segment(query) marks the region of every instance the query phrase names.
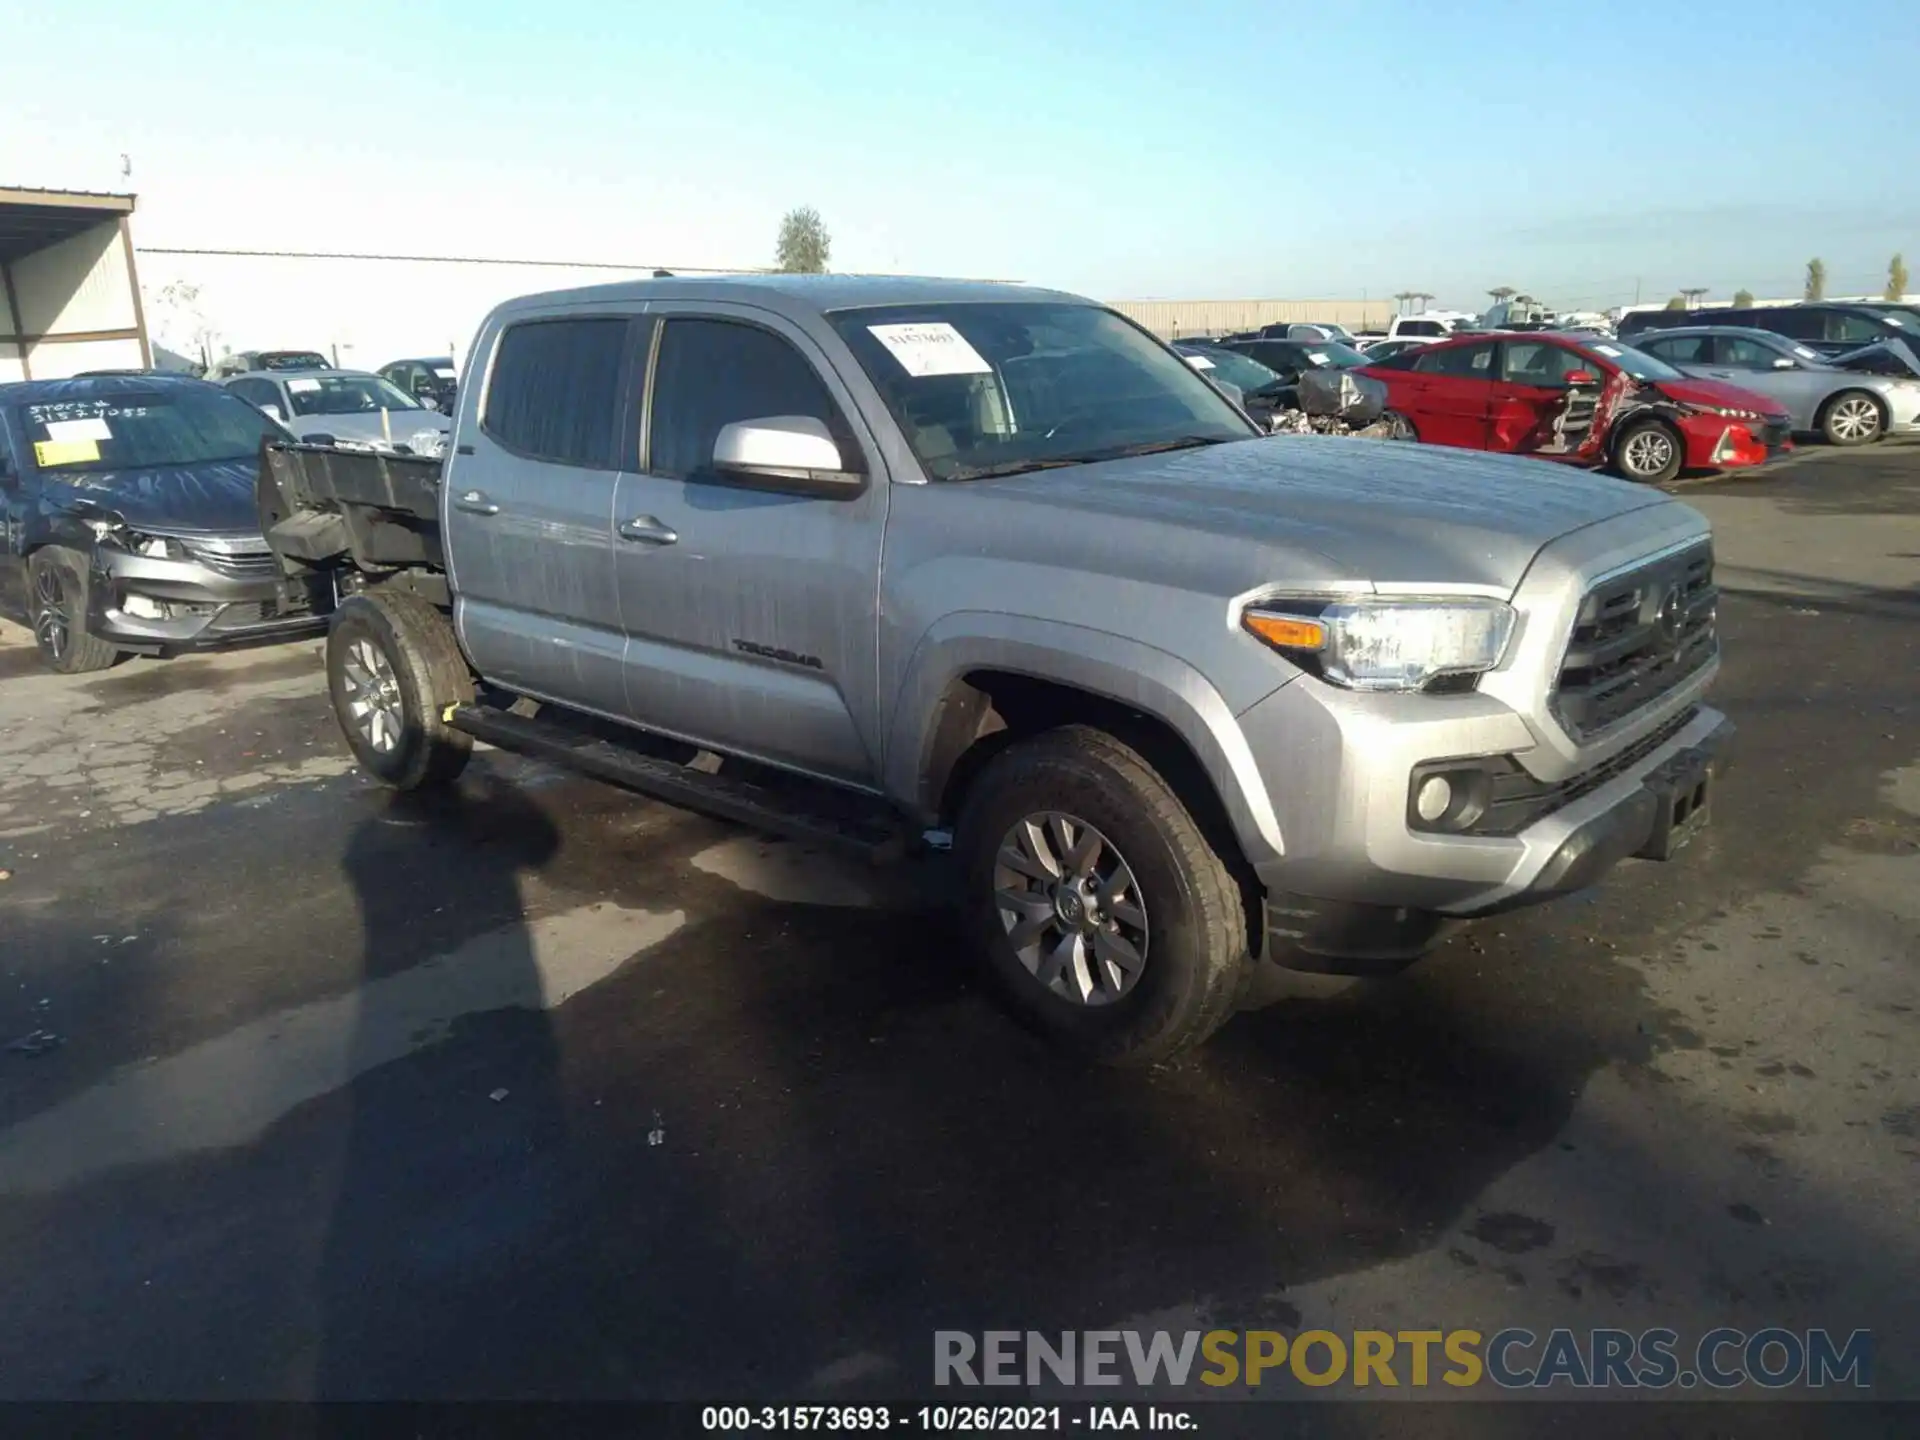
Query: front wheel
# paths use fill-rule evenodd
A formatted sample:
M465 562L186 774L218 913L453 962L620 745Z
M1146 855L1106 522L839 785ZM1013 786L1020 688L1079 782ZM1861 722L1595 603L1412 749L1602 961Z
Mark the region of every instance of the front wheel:
M1879 401L1872 395L1863 391L1854 390L1841 392L1828 401L1821 415L1820 428L1827 442L1835 446L1848 447L1869 443L1880 438L1885 426L1885 417Z
M1018 1016L1078 1057L1111 1064L1153 1063L1201 1042L1233 1013L1252 971L1242 890L1183 802L1140 754L1102 731L1072 726L1014 745L991 762L972 787L957 832L967 922L997 988Z
M1397 441L1418 442L1418 434L1411 420L1401 412L1389 411L1382 417L1386 428L1385 438Z
M448 706L473 702L472 677L446 617L417 595L397 594L351 596L335 611L328 634L327 665L330 692L337 720L362 768L396 790L412 791L451 783L470 759L472 738L448 725L443 717Z
M1656 418L1632 422L1617 438L1614 447L1614 466L1622 478L1640 483L1663 483L1672 479L1679 473L1684 459L1684 449L1678 433L1665 422Z
M85 556L64 547L50 546L35 551L30 558L31 621L36 644L45 665L58 674L77 674L107 669L119 658L119 649L88 632L89 596L89 567Z

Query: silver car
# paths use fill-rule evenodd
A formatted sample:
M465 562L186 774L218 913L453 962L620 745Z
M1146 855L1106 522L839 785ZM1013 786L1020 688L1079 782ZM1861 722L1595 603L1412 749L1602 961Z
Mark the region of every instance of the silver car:
M1846 446L1863 444L1888 435L1920 433L1920 380L1869 374L1828 361L1806 345L1769 331L1740 327L1696 326L1649 332L1635 338L1636 347L1676 366L1689 376L1725 380L1780 402L1789 412L1795 432L1821 434L1829 443Z
M301 440L436 457L443 454L451 418L422 403L378 375L359 371L317 369L258 371L228 379L225 387L289 428Z

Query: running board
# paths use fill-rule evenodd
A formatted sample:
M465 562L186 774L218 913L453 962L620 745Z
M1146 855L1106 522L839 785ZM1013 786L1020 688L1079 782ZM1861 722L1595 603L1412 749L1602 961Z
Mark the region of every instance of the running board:
M852 850L877 863L899 859L905 852L905 831L883 804L795 777L789 791L660 759L560 723L473 704L452 708L447 720L455 729L505 750L532 755L671 804L787 838Z

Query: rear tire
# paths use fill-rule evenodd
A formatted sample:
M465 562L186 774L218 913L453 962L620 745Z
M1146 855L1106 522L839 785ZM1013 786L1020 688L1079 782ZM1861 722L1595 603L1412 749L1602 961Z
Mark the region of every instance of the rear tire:
M1159 1062L1202 1042L1232 1015L1251 975L1247 923L1241 887L1180 798L1139 753L1102 731L1075 725L1014 744L990 761L971 787L954 840L963 871L964 918L996 988L1019 1018L1077 1057L1109 1065Z
M30 622L42 660L54 673L75 674L100 671L113 665L121 655L117 647L87 632L90 603L90 567L85 556L66 547L48 546L35 551L29 559Z
M1861 390L1847 390L1830 397L1821 410L1818 424L1824 437L1829 444L1840 447L1849 447L1870 443L1882 437L1886 427L1886 413L1880 401L1869 392Z
M1630 422L1615 439L1613 445L1613 468L1621 478L1638 483L1657 484L1669 481L1678 475L1685 458L1684 441L1675 428L1663 420L1650 418Z
M459 776L471 756L472 738L448 726L443 717L447 707L474 701L473 678L446 617L418 595L398 594L351 596L333 614L327 640L327 671L335 716L358 761L370 775L398 791L413 791L447 785Z

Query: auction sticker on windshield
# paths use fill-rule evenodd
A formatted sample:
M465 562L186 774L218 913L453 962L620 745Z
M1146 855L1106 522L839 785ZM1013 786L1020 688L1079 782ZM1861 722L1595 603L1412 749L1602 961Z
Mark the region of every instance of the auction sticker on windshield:
M310 378L302 379L295 378L287 381L288 388L291 392L302 393L317 391L322 387L319 380Z
M1196 355L1189 355L1185 357L1189 365L1193 368L1200 371L1209 371L1216 368L1212 360Z
M875 325L867 327L870 333L893 354L909 375L919 378L935 376L992 373L989 364L950 323L937 322Z
M43 469L67 465L96 462L100 457L98 442L92 439L54 440L36 441L34 447L36 464Z
M48 440L54 442L99 441L112 440L112 432L105 418L99 415L82 419L64 420L50 420L44 423Z
M1620 349L1604 344L1594 344L1591 348L1597 353L1610 358L1618 358L1621 353Z

